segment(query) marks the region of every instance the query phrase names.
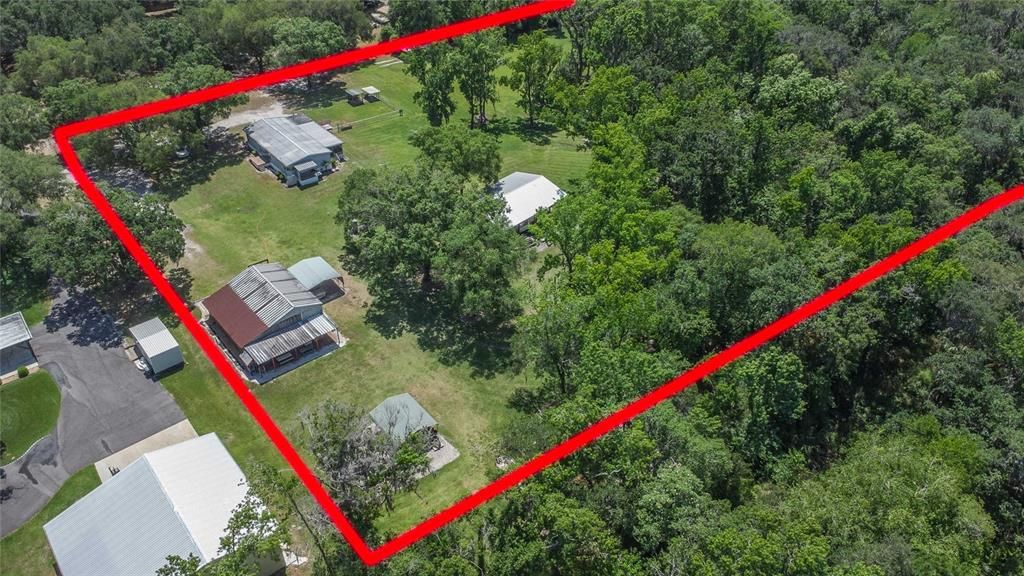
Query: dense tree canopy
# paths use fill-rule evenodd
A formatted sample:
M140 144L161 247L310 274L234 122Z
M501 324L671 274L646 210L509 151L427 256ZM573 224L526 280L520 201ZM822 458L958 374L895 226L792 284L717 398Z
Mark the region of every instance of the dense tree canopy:
M548 119L593 152L586 178L533 226L533 233L551 244L517 327L516 356L542 376L540 385L513 394L522 416L510 425L501 449L520 462L862 269L978 201L1024 178L1022 125L1021 8L1007 3L965 5L942 2L908 11L900 3L728 1L629 2L582 0L554 20L569 40L548 84L535 94ZM918 259L542 474L532 482L390 562L395 574L414 566L420 573L653 574L1009 574L1021 570L1022 442L1024 391L1021 387L1024 250L1019 206L994 217ZM525 34L503 60L523 82L543 37ZM520 105L529 120L539 113L524 91Z
M142 276L141 270L95 209L82 198L70 197L47 206L40 215L41 225L31 229L29 253L33 266L48 271L70 285L107 293L113 290L122 291L133 286ZM140 196L132 192L112 188L106 194L109 201L157 265L162 267L177 262L184 254L183 224L172 212L165 199L157 195Z
M579 0L572 8L549 18L425 47L400 57L419 86L414 98L431 126L409 138L422 154L411 164L350 170L338 201L344 263L399 322L442 310L452 322L430 326L431 336L482 333L497 326L512 336L496 346L531 384L510 392L514 411L496 449L516 465L738 340L978 202L1024 180L1024 9L1016 2L808 0ZM1011 207L930 251L372 570L361 565L295 480L272 471L252 476L275 515L310 535L313 574L538 575L825 574L1017 574L1024 562L1024 207ZM122 0L96 0L65 11L52 2L0 2L5 74L0 85L0 181L5 290L15 263L29 262L85 288L109 289L138 279L138 270L93 211L77 198L66 198L58 164L22 151L59 123L354 46L370 32L363 7L353 0L188 1L174 18L145 18ZM422 469L422 453L366 438L356 410L333 402L305 413L309 452L333 496L375 546L386 538L373 525ZM486 186L501 174L504 129L524 126L571 139L590 154L586 174L529 231L543 242L537 274L523 279L527 242L506 225L503 205ZM89 165L130 164L156 174L226 108L213 103L156 120L133 123L75 141ZM160 266L183 255L182 227L161 198L110 190L109 198ZM511 5L505 0L440 1L390 0L390 22L381 35L406 34ZM518 93L521 122L489 123L501 81ZM195 572L191 559L176 559L167 574ZM247 540L242 530L234 542L242 550L273 538ZM458 110L469 111L469 122L448 123Z
M346 232L345 257L351 268L369 280L372 290L381 295L407 293L411 284L429 290L440 287L444 300L463 317L501 324L518 310L511 283L525 255L523 242L505 222L503 202L487 194L481 180L456 173L449 164L431 163L421 160L416 166L402 170L358 169L349 176L339 201L338 222Z

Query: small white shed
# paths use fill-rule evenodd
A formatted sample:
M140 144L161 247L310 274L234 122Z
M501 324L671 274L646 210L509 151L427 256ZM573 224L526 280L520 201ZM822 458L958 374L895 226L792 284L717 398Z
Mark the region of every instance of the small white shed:
M128 329L136 341L135 347L140 356L146 359L155 375L174 368L184 363L183 357L178 343L173 336L159 318L153 318Z

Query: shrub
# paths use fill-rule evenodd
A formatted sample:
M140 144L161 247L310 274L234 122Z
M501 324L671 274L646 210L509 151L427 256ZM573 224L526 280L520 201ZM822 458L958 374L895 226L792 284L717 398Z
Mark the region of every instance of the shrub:
M24 378L28 376L29 375L29 371L27 367L25 366L19 366L17 369L17 374L19 378Z

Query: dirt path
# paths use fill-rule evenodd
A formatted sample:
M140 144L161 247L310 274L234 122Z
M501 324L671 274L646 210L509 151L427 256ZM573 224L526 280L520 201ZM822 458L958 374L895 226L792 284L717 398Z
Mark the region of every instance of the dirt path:
M231 128L252 123L260 119L283 116L287 114L286 107L265 91L256 91L250 95L251 99L250 106L233 112L226 118L212 124L212 128Z

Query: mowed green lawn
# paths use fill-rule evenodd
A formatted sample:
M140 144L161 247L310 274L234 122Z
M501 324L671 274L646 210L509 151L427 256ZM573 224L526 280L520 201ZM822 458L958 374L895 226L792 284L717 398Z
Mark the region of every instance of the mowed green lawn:
M60 410L60 392L55 380L46 372L42 370L0 386L0 439L6 444L6 450L0 460L0 464L7 464L20 456L35 442L50 432L56 424Z
M182 263L194 274L193 297L199 299L212 293L250 263L266 259L287 265L317 254L337 266L344 239L334 221L338 195L348 174L357 166L399 166L410 163L418 152L407 142L411 132L427 126L426 118L411 99L418 83L403 72L404 65L384 67L370 65L340 77L305 100L316 104L299 109L319 121L350 122L401 108L402 114L356 122L352 129L340 132L348 160L337 173L309 189L284 188L271 176L257 173L247 162L222 168L173 203L174 210L188 226L189 251ZM298 417L303 408L333 398L368 410L390 395L410 391L439 422L439 431L461 451L461 458L421 482L416 491L399 497L396 511L380 520L380 529L399 532L484 485L494 468L494 448L499 432L512 413L506 402L513 389L526 383L524 374L478 375L468 364L444 364L435 353L422 349L411 333L388 339L365 321L370 298L362 281L345 274L349 294L325 307L349 341L346 346L253 391L296 446L303 442ZM187 367L163 381L199 432L217 431L244 468L246 460L268 460L283 465L271 446L182 327L173 330L184 348ZM530 142L513 133L499 134L505 171L541 172L569 191L586 170L590 157L561 133L544 142ZM353 107L340 98L342 82L358 87L373 85L381 89L385 102ZM515 120L522 113L514 107L515 95L502 88L502 100L491 119ZM455 97L463 103L453 122L468 121L462 96ZM337 96L338 102L325 102L326 96Z

